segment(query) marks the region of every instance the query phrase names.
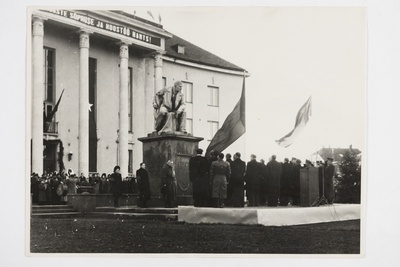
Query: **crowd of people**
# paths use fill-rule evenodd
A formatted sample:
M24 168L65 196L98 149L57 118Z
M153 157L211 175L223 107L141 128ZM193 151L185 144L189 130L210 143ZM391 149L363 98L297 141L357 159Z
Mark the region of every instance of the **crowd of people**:
M239 151L232 156L229 153L225 155L216 151L210 151L209 158L203 157L203 149L196 149L196 155L189 160L189 178L192 184L194 207L216 207L220 208L225 206L238 207L251 206L275 206L300 205L300 169L305 168L315 167L308 159L303 166L300 159L292 158L291 162L287 157L282 164L276 160L276 156L272 155L267 163L263 160L257 161L256 155L252 154L247 164L242 160ZM123 193L138 193L138 206L144 208L148 207L147 203L151 198L149 176L147 172L145 163L141 163L135 177L129 177L122 179L119 166L115 166L112 174L103 173L100 177L98 173L91 174L88 178L82 174L77 177L70 168L66 173L53 172L49 174L45 173L41 176L35 173L31 174L31 184L32 202L42 204L61 204L66 203L68 195L85 192L99 194L113 194L114 207L119 207L119 200ZM173 160L168 160L161 172L161 192L166 208L172 208L177 206L177 183ZM333 160L329 157L326 162L317 162L320 198L324 198L329 205L334 199L333 177L335 170L332 164ZM245 193L247 200L245 205Z
M85 177L83 173L78 176L74 173L72 169L68 169L67 172L63 172L59 173L56 171L49 173L45 172L41 175L34 173L31 174L31 185L32 203L37 204L50 204L55 205L67 203L67 196L73 194L83 193L85 192L99 194L112 194L116 196L120 196L124 193L135 193L139 191L141 185L139 179L132 177L127 177L123 180L115 179L116 172L119 168L117 165L114 169L114 173L110 174L102 173L104 174L94 173L89 175L89 177ZM116 199L114 205L118 206Z
M193 192L194 206L199 207L222 207L226 206L239 207L245 207L245 193L248 202L247 206L275 206L300 205L300 169L305 168L315 167L308 159L303 166L301 160L294 158L290 161L286 157L283 163L278 162L273 154L267 164L264 160L257 161L256 155L252 154L249 162L245 163L241 158L241 154L238 152L233 155L233 160L231 154L226 154L226 160L224 160L224 154L217 151L211 151L208 159L202 156L203 150L198 148L196 156L191 158L189 165L190 180L193 186ZM319 181L319 186L320 198L324 197L327 203L331 204L334 198L333 187L334 166L332 165L333 159L328 158L326 162L317 162Z

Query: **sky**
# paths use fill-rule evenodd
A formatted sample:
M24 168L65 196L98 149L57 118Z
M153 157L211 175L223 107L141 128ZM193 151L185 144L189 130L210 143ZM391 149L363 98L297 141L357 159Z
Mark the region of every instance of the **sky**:
M352 146L363 150L365 139L366 43L366 21L364 8L344 7L167 7L150 7L141 9L135 8L136 14L150 20L147 10L152 12L157 23L159 13L165 29L247 70L252 75L246 79L247 126L245 137L246 155L253 153L267 159L274 153L281 159L293 156L304 159L322 147L347 147ZM312 95L312 116L306 128L289 148L281 148L275 142L293 129L297 112L307 100Z

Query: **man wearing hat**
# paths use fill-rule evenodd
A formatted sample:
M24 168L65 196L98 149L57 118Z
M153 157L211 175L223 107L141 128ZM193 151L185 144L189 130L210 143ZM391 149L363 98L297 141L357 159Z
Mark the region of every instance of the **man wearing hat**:
M202 156L203 150L199 148L196 151L196 156L192 157L189 161L189 177L192 184L194 204L195 207L206 207L206 201L208 185L208 162L206 158Z
M261 179L261 175L262 167L260 163L256 161L256 155L252 154L251 156L251 160L247 163L245 178L246 186L245 184L246 194L249 202L249 206L259 206L260 194Z
M291 196L291 192L292 168L288 158L284 158L284 162L282 165L282 171L280 183L280 200L279 205L282 206L287 206L289 202L289 197Z
M325 167L324 174L324 188L325 196L329 205L333 203L334 196L334 192L333 179L335 172L335 168L333 164L333 158L327 158L327 166Z

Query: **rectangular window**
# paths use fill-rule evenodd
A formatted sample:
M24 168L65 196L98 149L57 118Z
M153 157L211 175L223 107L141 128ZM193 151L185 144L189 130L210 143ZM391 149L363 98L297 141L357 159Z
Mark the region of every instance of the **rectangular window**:
M208 86L209 94L209 106L214 106L218 107L219 105L219 88L217 87L212 86Z
M132 174L133 172L133 150L128 150L128 174Z
M167 78L166 77L162 77L162 86L164 89L167 85Z
M55 50L50 48L44 48L44 74L45 92L44 97L45 95L45 101L48 103L53 103L54 105L55 99L54 101L55 93Z
M209 125L209 132L210 134L208 138L208 141L211 141L218 130L219 128L219 122L215 121L208 121Z
M193 84L188 82L182 82L183 88L183 93L185 96L185 102L188 103L192 103L193 101Z
M132 81L132 69L130 66L128 69L128 103L129 107L128 111L129 123L129 132L132 133L133 131L133 93L132 88L133 90Z
M186 129L188 133L193 134L193 119L189 118L187 118L186 123Z

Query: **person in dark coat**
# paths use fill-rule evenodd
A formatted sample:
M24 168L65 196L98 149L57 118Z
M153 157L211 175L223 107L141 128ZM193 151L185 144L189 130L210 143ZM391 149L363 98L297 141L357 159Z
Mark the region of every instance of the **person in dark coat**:
M209 154L207 170L207 184L206 203L206 207L214 207L214 201L212 197L212 182L213 182L210 177L210 173L209 173L211 166L212 162L216 161L217 160L217 156L219 153L219 152L215 150L211 150Z
M225 204L225 206L232 206L231 202L232 190L232 186L229 180L227 182L227 198ZM226 160L225 161L229 163L231 165L233 161L232 159L232 155L229 153L228 152L225 156Z
M234 159L231 164L231 175L230 184L232 188L232 190L231 203L233 207L244 207L244 177L246 170L246 163L240 159L241 155L238 151L237 153L234 154Z
M177 183L175 175L175 169L174 171L173 161L169 160L168 161L165 167L163 168L162 173L162 190L161 190L164 197L165 205L166 208L172 208L176 207L176 197Z
M276 206L278 205L278 201L280 190L280 182L282 171L282 164L276 161L276 156L272 154L271 160L267 163L266 167L267 175L267 184L268 206Z
M224 201L227 197L227 181L231 175L231 171L230 164L224 160L223 162L224 154L219 152L217 161L212 162L210 170L210 176L213 181L213 187L212 196L214 200L215 207L222 208L224 205Z
M287 206L289 202L289 198L291 195L291 183L292 167L290 163L288 158L284 158L284 162L282 165L282 171L280 183L280 190L279 205L282 206Z
M295 164L293 167L293 172L292 176L293 182L293 189L292 196L293 200L292 205L298 206L299 204L300 206L300 174L301 164L301 160L297 159L296 158Z
M201 149L197 149L196 152L197 155L189 160L189 177L192 184L194 204L195 207L206 207L206 199L208 186L208 182L209 178L207 177L208 173L208 162L206 158L202 156L203 150Z
M246 193L249 202L249 206L259 206L260 184L261 186L261 167L260 163L256 161L256 155L252 154L251 157L251 161L247 162L247 167L245 177L246 187L245 185Z
M333 160L332 158L328 158L327 161L327 166L325 167L324 174L324 186L325 196L327 200L328 204L332 204L334 199L334 192L333 179L335 172L335 168L333 164Z
M31 187L32 199L32 203L36 204L39 203L39 186L41 182L40 183L39 175L35 173L32 173L31 180Z
M149 179L147 170L145 168L145 163L141 163L139 168L136 172L136 178L138 179L139 197L139 206L142 208L147 208L147 201L150 200L151 195Z
M265 206L267 202L268 187L268 183L267 179L268 179L267 173L267 169L265 163L266 162L262 159L260 160L261 170L261 183L260 190L259 205Z
M317 164L318 172L319 190L319 196L320 198L325 197L324 193L324 189L323 187L324 183L323 181L325 165L322 161L318 161Z
M110 177L111 187L111 191L113 195L114 203L114 207L119 207L119 199L122 195L122 177L120 173L120 167L115 165L113 175L112 173Z

